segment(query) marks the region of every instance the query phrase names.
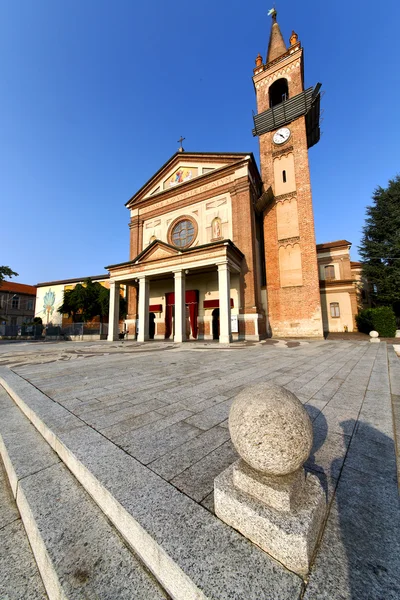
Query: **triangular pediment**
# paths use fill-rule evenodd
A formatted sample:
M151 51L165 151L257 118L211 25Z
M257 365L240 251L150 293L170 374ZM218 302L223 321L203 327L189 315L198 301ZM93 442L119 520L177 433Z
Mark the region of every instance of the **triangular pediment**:
M179 254L179 250L159 240L155 240L143 251L135 258L133 262L137 264L141 264L147 262L158 260L162 260Z
M126 204L129 209L144 199L147 199L167 191L171 191L185 185L195 179L206 176L217 170L241 161L249 154L243 153L200 153L178 152L157 171L147 182Z

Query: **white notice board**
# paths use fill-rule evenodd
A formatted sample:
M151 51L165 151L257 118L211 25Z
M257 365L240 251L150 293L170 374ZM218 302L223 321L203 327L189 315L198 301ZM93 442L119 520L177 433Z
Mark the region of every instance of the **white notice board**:
M234 333L238 333L238 316L236 315L231 315L231 332Z

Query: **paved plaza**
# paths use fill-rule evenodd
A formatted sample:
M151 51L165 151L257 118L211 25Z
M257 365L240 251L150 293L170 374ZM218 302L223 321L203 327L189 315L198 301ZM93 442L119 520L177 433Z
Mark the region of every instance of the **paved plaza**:
M22 398L28 398L31 389L36 412L40 415L40 403L50 403L40 418L54 429L62 442L91 471L104 482L115 465L108 456L131 461L161 494L173 498L174 508L182 502L181 515L187 514L187 532L196 519L206 519L209 530L216 527L213 539L231 530L214 516L213 479L238 458L229 436L227 417L233 400L243 388L259 382L269 381L293 391L304 405L313 423L314 445L305 468L319 476L330 510L310 575L303 580L266 555L246 540L243 565L230 573L231 583L223 583L217 591L215 581L207 591L207 569L202 569L198 559L189 567L181 555L192 542L181 536L178 552L171 535L159 534L166 503L160 508L149 495L145 503L142 494L132 509L136 518L153 536L185 573L196 573L193 577L206 598L248 598L386 600L400 598L400 515L398 497L395 430L400 398L400 362L391 345L356 341L300 341L269 340L259 343L238 343L223 347L210 343L188 343L177 345L166 342L17 343L0 345L0 376ZM96 466L95 446L98 442L105 446L102 464ZM229 562L228 549L220 547L220 562ZM164 597L160 590L136 597ZM51 416L50 408L62 411L63 419ZM197 547L190 551L193 557L202 555ZM151 524L147 523L146 502L152 518ZM10 508L11 522L15 525L15 510ZM8 573L1 573L2 587ZM93 435L93 445L86 441Z

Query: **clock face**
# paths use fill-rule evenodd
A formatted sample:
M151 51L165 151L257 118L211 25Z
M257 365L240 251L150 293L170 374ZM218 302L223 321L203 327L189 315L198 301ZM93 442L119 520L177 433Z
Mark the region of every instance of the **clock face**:
M274 133L273 138L273 142L276 144L282 144L286 142L289 138L291 134L290 129L285 127L284 127L279 129Z

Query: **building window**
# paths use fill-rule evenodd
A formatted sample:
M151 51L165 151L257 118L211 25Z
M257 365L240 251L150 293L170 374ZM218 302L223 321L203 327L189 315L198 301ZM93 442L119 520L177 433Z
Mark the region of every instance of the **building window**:
M339 318L340 316L340 312L339 303L337 302L332 302L334 303L330 303L330 309L331 317L334 318Z
M197 230L198 230L196 221L190 217L185 216L177 219L171 224L168 234L168 242L178 248L186 248L190 246L194 241L197 235Z
M33 300L28 300L27 303L27 310L33 310Z
M287 179L286 181L286 170L284 170L283 169L282 174L283 183L286 183Z
M334 265L326 265L324 269L325 276L325 280L331 280L335 279L335 272Z
M18 296L14 296L12 299L11 306L12 309L19 309L20 298Z

